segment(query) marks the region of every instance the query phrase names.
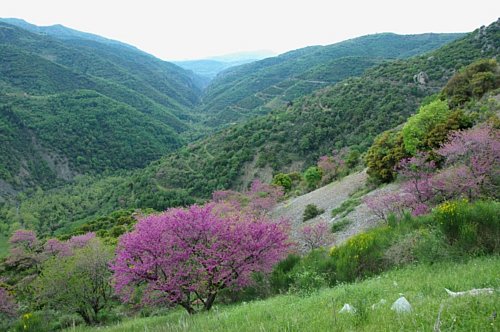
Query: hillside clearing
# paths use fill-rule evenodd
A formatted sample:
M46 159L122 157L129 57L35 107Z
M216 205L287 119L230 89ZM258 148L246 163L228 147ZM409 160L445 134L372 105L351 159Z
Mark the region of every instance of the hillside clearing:
M345 214L344 218L337 216L332 218L331 214L333 209L337 209L353 195L364 188L366 181L368 177L365 171L354 173L318 189L301 196L290 199L278 205L272 212L273 218L286 218L291 222L292 228L292 236L295 236L297 231L305 224L312 224L322 220L329 221L330 224L334 224L342 220L350 220L347 226L340 231L335 233L334 244L337 245L349 238L376 225L378 219L368 208L364 203L358 204ZM313 204L321 209L325 212L312 219L303 222L303 214L305 209L308 204ZM376 195L383 191L392 190L396 188L396 184L391 184L368 193L365 195ZM359 198L361 202L364 195Z

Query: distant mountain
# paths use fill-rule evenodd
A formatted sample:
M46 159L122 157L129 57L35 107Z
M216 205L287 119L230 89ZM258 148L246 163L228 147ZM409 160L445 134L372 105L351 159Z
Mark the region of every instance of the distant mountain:
M389 59L406 58L433 50L464 35L462 34L440 34L398 35L390 33L365 36L326 46L312 46L293 51L274 57L228 69L215 78L207 88L198 111L205 117L207 125L216 127L249 118L261 114L266 114L277 107L284 105L296 98L340 81L348 77L361 75L366 69Z
M204 59L196 60L176 61L172 62L185 69L193 71L194 73L207 79L207 84L221 72L229 68L240 65L260 60L275 55L269 51L257 51L253 52L243 52L211 57Z
M79 39L88 40L110 45L121 46L135 50L140 52L140 50L133 46L122 42L110 39L105 38L94 34L83 32L69 28L59 24L48 26L39 26L29 23L22 19L14 18L0 18L0 22L2 22L17 26L28 31L39 34L43 34L60 39L66 40L69 39Z
M71 179L76 174L95 173L141 167L182 145L184 141L180 136L189 129L193 119L188 111L198 103L201 93L199 78L186 70L125 45L62 27L55 29L40 28L43 33L28 24L17 24L29 27L32 32L0 21L0 135L2 143L0 150L0 187L4 187L5 192L42 184L48 186Z

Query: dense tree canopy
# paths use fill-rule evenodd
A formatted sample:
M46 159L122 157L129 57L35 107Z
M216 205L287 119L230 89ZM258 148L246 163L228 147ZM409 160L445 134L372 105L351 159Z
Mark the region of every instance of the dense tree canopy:
M124 299L130 299L135 285L146 284L143 293L143 301L158 302L181 305L190 313L194 313L200 307L205 310L210 310L218 293L225 288L237 289L250 283L252 272L269 272L272 266L283 257L288 246L286 229L284 223L274 223L262 217L257 218L236 212L232 213L218 205L211 204L204 206L192 206L187 209L173 209L161 214L148 216L137 223L135 230L121 237L117 249L117 256L113 266L116 291L122 295Z

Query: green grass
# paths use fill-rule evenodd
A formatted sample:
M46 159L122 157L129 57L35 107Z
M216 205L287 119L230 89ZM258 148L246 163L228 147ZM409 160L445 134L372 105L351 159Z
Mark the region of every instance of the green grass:
M343 218L333 223L331 227L331 232L334 233L342 231L346 229L352 222L352 221L346 218Z
M441 331L498 331L500 327L499 319L493 319L492 314L500 309L500 257L478 258L462 264L450 263L414 266L399 270L395 270L355 284L343 284L331 289L325 289L308 297L302 297L294 295L283 295L265 300L225 307L216 307L212 312L189 316L181 310L176 310L166 316L129 320L112 327L90 328L81 327L67 331L239 331L433 331L440 305L444 305L441 315ZM462 291L474 288L493 287L496 292L492 295L470 296L450 298L445 291L445 287L454 291ZM413 306L413 312L406 314L397 314L390 310L391 304L399 297L401 292ZM356 314L341 314L337 313L345 303L349 303L358 309ZM370 306L382 299L386 299L387 303L374 310Z
M361 203L361 199L359 198L350 198L346 200L339 206L331 211L331 216L334 217L338 216L341 218L345 217L345 216L351 212Z

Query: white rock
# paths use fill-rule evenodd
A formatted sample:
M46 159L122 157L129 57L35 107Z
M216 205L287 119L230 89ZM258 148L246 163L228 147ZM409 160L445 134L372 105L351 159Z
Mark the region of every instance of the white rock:
M339 312L340 313L355 313L356 311L356 309L352 306L351 305L346 303Z
M392 304L391 309L392 310L396 311L398 313L403 313L410 312L412 309L411 305L408 301L404 296L403 296L399 298Z
M451 297L455 297L467 295L475 296L485 294L493 294L495 289L491 288L473 289L468 291L464 291L456 292L450 291L449 289L445 288L445 290Z
M377 309L387 303L388 302L384 299L381 299L380 301L372 305L371 308L373 310Z

